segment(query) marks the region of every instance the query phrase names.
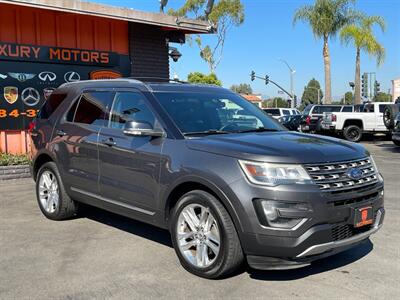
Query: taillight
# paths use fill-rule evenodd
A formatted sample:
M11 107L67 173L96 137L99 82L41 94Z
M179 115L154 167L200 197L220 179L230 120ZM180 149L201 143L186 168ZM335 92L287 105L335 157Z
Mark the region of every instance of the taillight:
M332 121L335 122L337 121L337 116L334 114L332 114Z
M310 125L311 123L311 117L309 116L307 116L305 121L307 125Z
M28 128L28 132L30 133L34 130L36 126L36 122L34 121L33 121L29 123Z

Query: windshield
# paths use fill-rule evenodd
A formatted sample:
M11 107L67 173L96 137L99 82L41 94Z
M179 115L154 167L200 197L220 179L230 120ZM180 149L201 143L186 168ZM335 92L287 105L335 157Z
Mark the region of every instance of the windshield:
M157 92L155 95L161 104L178 127L182 133L186 135L198 133L212 134L241 132L250 131L271 131L286 130L278 122L269 117L258 108L238 95L227 93L211 93L163 92Z

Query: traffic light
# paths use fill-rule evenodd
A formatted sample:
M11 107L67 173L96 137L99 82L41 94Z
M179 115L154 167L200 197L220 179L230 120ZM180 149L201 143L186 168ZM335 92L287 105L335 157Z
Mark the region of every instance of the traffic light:
M362 95L364 98L368 98L368 73L363 73L362 78Z
M287 101L287 107L290 108L291 108L291 105L292 101L293 100L289 99Z
M254 81L255 79L255 71L252 71L251 74L251 81Z
M376 96L380 91L380 83L376 80L375 79L374 86L374 95Z
M269 77L267 74L265 77L265 84L267 85L269 82Z

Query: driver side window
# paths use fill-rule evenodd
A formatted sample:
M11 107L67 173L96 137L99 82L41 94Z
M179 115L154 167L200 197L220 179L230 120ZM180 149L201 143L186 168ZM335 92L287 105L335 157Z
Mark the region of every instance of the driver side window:
M130 121L143 122L148 123L153 127L155 127L155 119L154 115L151 111L148 106L145 98L142 94L133 92L117 92L115 96L111 114L110 126L111 128L122 129L124 128L126 122Z

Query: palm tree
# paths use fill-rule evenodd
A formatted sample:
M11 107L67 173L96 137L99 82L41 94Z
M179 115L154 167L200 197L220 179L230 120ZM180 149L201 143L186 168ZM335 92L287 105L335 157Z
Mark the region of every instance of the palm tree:
M385 49L376 39L371 28L375 25L378 25L384 33L385 29L385 22L383 18L379 16L361 16L357 23L348 25L343 28L340 33L341 42L347 45L350 43L353 44L356 49L356 57L355 80L355 104L361 104L360 77L360 54L362 50L372 56L376 57L378 67L383 62L385 54Z
M304 5L296 10L293 20L293 24L296 24L299 20L310 24L314 37L323 38L323 53L325 76L325 103L331 103L331 81L330 56L328 43L329 39L335 37L338 32L346 25L351 24L356 19L357 13L349 8L350 4L355 2L355 0L316 0L313 5Z

